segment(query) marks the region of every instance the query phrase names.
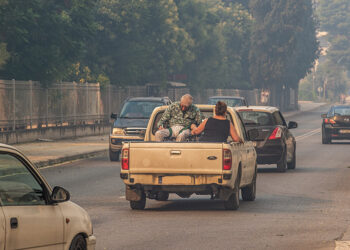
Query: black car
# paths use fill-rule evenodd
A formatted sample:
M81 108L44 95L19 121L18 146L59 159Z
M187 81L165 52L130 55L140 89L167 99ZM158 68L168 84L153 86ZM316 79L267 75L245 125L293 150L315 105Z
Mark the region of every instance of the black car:
M285 172L287 168L290 169L295 169L296 165L296 141L289 129L297 128L297 123L292 121L287 125L282 115L278 109L274 107L258 106L251 106L247 107L240 107L236 108L245 126L247 132L252 129L258 129L259 135L256 140L257 164L277 164L278 171Z
M109 155L111 161L118 161L120 157L120 152L122 147L122 143L128 141L141 141L143 140L150 116L155 108L160 106L167 105L171 104L171 100L167 97L137 97L133 98L130 98L125 101L121 110L120 115L112 114L111 117L114 121L111 129L111 133L109 139Z
M336 105L332 106L327 114L322 114L321 117L323 118L322 127L322 144L330 144L334 140L350 140L350 105Z
M213 97L209 97L208 104L215 105L218 101L222 101L224 102L230 107L247 106L247 102L244 97L234 96L211 96Z

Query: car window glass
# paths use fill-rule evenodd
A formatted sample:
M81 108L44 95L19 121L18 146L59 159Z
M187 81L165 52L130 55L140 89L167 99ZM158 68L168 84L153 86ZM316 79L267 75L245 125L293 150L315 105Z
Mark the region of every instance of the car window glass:
M271 114L267 112L255 111L239 111L239 113L245 125L265 126L267 126L274 125L272 116Z
M276 125L283 125L281 126L285 125L284 122L284 121L279 112L275 112L274 111L273 116L275 120Z
M350 116L350 107L337 107L334 109L334 113L338 115L346 116Z
M32 174L21 161L11 154L0 153L0 198L2 206L11 206L34 205L43 205L46 203L45 201L43 189L37 181Z
M222 101L226 103L228 105L226 106L232 107L241 106L242 104L242 100L237 98L229 98L231 99L225 98L210 98L209 100L209 104L213 105L217 105L215 104L219 101Z
M133 118L148 119L152 113L155 108L164 105L164 103L162 102L141 101L129 101L131 102L126 102L123 107L120 116L122 118Z

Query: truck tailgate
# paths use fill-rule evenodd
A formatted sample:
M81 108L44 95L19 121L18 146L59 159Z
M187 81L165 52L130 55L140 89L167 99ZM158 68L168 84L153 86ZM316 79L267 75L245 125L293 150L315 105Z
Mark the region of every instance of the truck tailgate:
M138 143L134 142L130 142L129 149L129 169L130 173L171 174L222 174L222 161L223 153L222 154L223 144L219 143L166 143L142 142Z

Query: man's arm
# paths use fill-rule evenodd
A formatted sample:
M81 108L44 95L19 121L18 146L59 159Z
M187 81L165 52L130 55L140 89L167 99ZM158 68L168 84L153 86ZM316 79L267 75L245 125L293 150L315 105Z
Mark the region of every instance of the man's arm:
M170 120L171 115L170 108L172 106L169 106L164 112L162 116L157 125L158 128L162 126L162 128L165 122Z

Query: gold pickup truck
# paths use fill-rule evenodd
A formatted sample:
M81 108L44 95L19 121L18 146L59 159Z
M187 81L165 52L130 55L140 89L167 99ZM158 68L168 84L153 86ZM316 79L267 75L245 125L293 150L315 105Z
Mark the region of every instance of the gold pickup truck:
M240 189L243 201L251 201L255 200L257 171L256 152L252 140L258 136L257 130L252 130L246 135L243 123L234 108L228 108L227 116L233 123L238 133L244 142L240 143L232 142L230 136L227 143L213 143L199 142L197 137L191 138L186 142L177 143L173 141L155 142L155 133L157 129L157 123L166 109L166 105L154 109L149 121L144 142L127 142L123 144L121 158L121 171L120 176L126 185L126 199L130 201L130 208L135 209L145 209L146 198L164 201L168 199L170 193L174 193L183 198L189 198L192 194L203 195L211 195L212 199L224 200L224 207L229 210L236 210L239 206L239 193ZM205 118L213 116L215 105L197 105Z

